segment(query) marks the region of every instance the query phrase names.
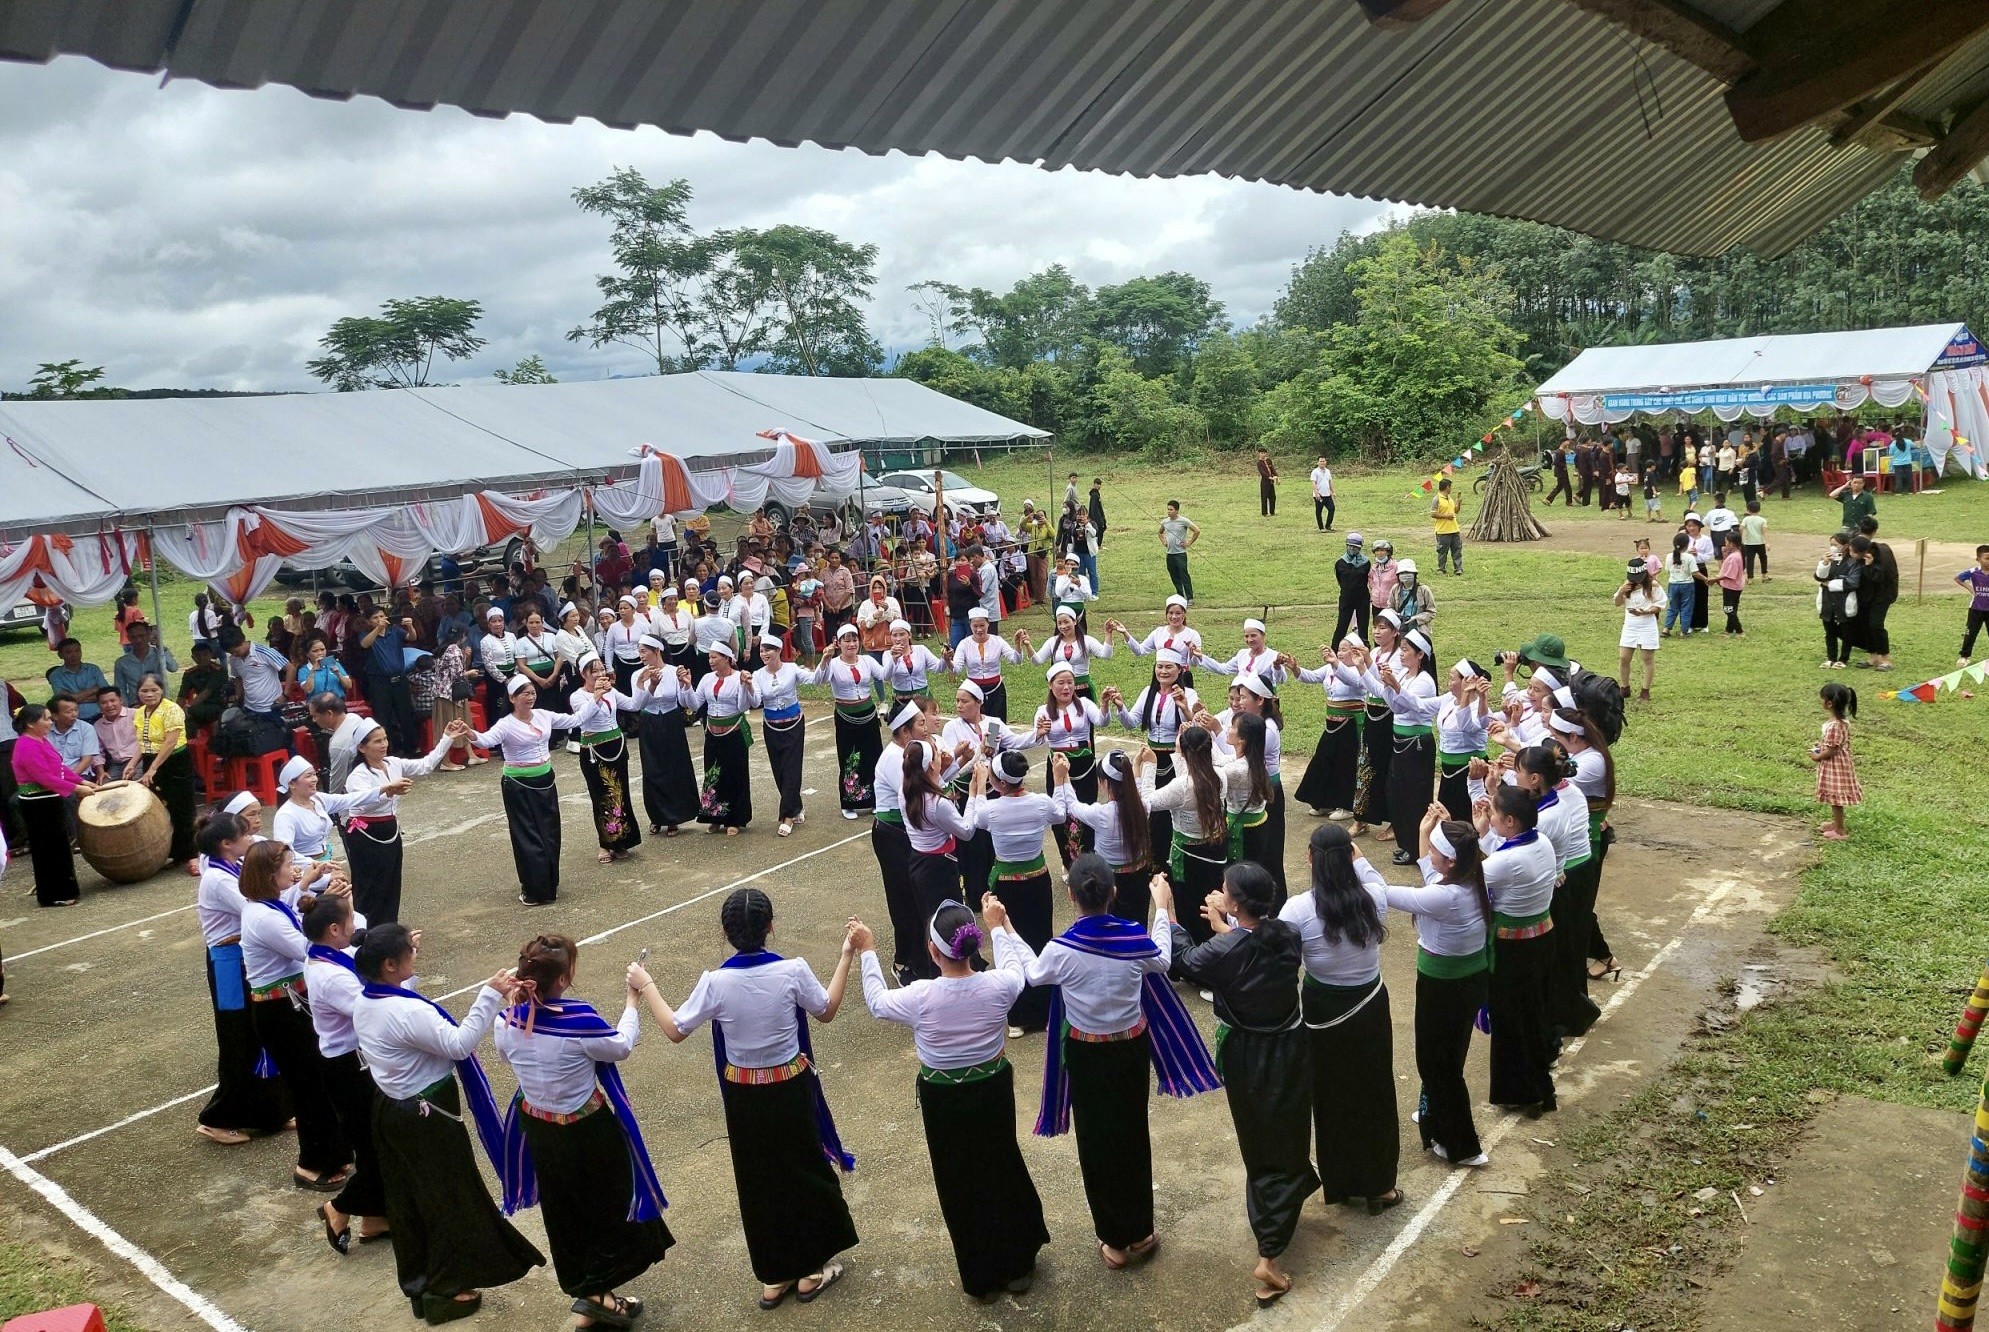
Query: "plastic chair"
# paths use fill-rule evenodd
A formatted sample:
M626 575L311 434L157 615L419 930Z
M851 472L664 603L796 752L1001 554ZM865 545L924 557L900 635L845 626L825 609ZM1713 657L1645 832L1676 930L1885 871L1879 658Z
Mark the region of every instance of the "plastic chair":
M289 752L281 750L251 758L237 758L227 761L227 786L233 789L251 791L264 806L274 808L282 798L277 786L283 768L290 758Z
M187 742L196 776L210 797L218 793L227 780L226 764L212 754L209 744L211 728L196 732Z
M0 1332L105 1332L105 1323L98 1308L90 1304L79 1304L15 1317L0 1325Z
M292 729L292 750L315 766L323 766L316 741L308 727L300 726Z

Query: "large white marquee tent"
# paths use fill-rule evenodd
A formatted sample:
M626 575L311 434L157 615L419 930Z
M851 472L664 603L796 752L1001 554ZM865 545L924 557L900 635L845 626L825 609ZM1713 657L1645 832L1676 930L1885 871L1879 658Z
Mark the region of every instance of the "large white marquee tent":
M0 402L0 608L53 597L84 606L107 602L149 552L241 602L260 594L283 564L321 568L347 559L383 585L405 582L433 553L467 551L527 532L543 547L565 539L591 510L611 525L634 526L658 514L841 497L857 491L863 445L909 448L1043 440L1048 434L906 380L805 378L701 371L683 375L544 386L483 386L214 399Z
M1949 323L1897 328L1729 339L1663 345L1590 348L1538 387L1536 397L1543 414L1574 426L1621 422L1633 416L1710 411L1729 423L1744 416L1765 417L1784 407L1800 412L1852 411L1872 400L1887 408L1908 406L1921 418L1925 444L1937 470L1952 468L1982 480L1989 478L1983 450L1989 447L1989 356L1965 324Z

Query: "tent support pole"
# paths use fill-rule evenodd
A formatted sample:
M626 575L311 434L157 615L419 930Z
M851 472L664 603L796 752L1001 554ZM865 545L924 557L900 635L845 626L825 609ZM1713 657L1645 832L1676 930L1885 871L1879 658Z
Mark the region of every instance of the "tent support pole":
M596 548L594 513L591 492L583 491L583 505L587 531L586 548L583 554L584 567L589 573L588 583L594 587L595 599L594 610L597 616L601 605L602 590L597 584L598 577L594 572L596 568L594 552Z
M156 626L163 642L164 631L159 582L158 565L159 561L154 541L154 528L148 524L146 547L148 564L150 571L150 586L153 616L153 622Z

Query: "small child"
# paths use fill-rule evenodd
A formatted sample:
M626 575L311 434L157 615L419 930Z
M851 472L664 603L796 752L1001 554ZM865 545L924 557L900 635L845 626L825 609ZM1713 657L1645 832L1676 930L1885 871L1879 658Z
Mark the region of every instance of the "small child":
M1644 506L1648 523L1662 522L1661 503L1661 496L1656 469L1652 467L1646 467L1643 477L1643 486Z
M1675 624L1681 636L1689 636L1692 631L1696 584L1704 580L1700 562L1690 553L1688 536L1682 532L1674 534L1672 551L1665 563L1667 605L1661 636L1671 636Z
M1614 475L1615 505L1619 511L1619 518L1629 519L1631 504L1631 492L1636 480L1635 474L1625 465L1619 464Z
M1989 625L1989 545L1979 545L1976 549L1977 567L1956 574L1954 582L1970 589L1972 596L1967 615L1965 632L1956 666L1968 666L1979 633L1985 625Z
M1816 799L1831 808L1831 821L1818 826L1820 833L1826 840L1841 841L1849 838L1845 828L1845 808L1862 802L1862 791L1856 775L1850 746L1848 720L1857 714L1856 690L1832 681L1821 688L1819 698L1828 719L1822 726L1820 742L1810 748L1810 755L1817 768Z
M1763 583L1771 580L1768 569L1768 546L1766 538L1767 525L1758 498L1747 500L1745 514L1739 521L1739 531L1747 581L1753 581L1757 559Z
M1739 532L1729 531L1726 536L1718 578L1726 620L1725 633L1729 636L1744 636L1738 612L1741 594L1746 582L1743 570L1743 559Z

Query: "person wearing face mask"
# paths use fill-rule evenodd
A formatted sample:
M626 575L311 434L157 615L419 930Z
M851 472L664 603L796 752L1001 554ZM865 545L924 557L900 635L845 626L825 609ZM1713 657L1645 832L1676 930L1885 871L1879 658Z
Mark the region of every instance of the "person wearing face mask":
M1374 542L1371 547L1371 556L1367 576L1369 604L1374 615L1393 609L1398 573L1392 542L1384 538Z
M1371 563L1366 553L1363 534L1357 531L1347 534L1345 553L1335 562L1334 572L1338 593L1338 605L1335 626L1330 642L1338 643L1345 639L1350 628L1364 639L1367 635L1371 608L1368 586L1368 575Z
M1403 559L1397 562L1397 584L1391 596L1391 606L1401 619L1404 631L1421 629L1427 633L1434 616L1434 599L1429 587L1421 583L1416 562L1410 559Z

